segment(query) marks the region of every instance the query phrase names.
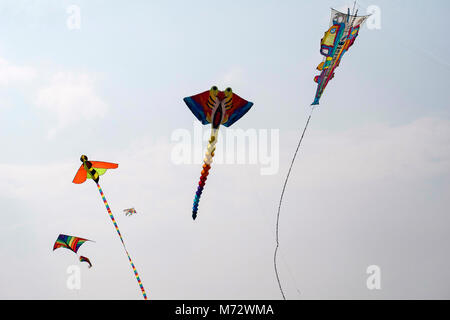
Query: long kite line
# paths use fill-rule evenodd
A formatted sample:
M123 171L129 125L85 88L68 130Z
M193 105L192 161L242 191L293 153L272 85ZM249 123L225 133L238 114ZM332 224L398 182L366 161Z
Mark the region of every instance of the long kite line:
M313 106L302 133L301 137L299 141L291 163L284 183L279 203L277 215L276 226L276 246L274 254L274 267L279 288L284 300L286 300L285 294L284 294L280 280L277 267L277 255L279 247L279 221L282 202L285 191L291 171L296 158L298 152L311 119L315 106Z
M313 80L318 84L311 111L300 139L289 169L283 188L281 195L277 214L276 231L276 246L274 256L274 266L277 279L282 296L286 300L280 281L276 261L279 244L279 220L282 202L287 183L295 160L311 118L313 112L316 105L318 105L321 97L330 80L334 78L335 71L339 65L341 60L344 55L354 43L359 33L361 27L369 16L358 16L358 10L355 10L356 6L356 0L352 12L348 8L347 13L343 13L331 8L331 22L328 31L326 31L324 36L321 40L321 47L320 52L324 57L323 61L317 66L317 70L321 72Z
M98 188L101 197L102 197L104 204L111 219L119 236L135 276L143 295L144 299L147 300L147 295L144 288L136 268L128 252L121 234L118 226L113 215L102 189L99 184L100 176L104 174L108 169L114 169L118 168L118 164L100 161L89 161L87 155L82 155L80 159L82 163L73 180L73 183L78 184L82 184L88 179L92 179L96 184Z
M145 290L141 281L137 270L128 252L121 234L119 228L117 224L104 194L99 184L97 182L97 185L98 189L108 213L114 225L119 236L132 268L143 295L144 299L147 300L147 296Z

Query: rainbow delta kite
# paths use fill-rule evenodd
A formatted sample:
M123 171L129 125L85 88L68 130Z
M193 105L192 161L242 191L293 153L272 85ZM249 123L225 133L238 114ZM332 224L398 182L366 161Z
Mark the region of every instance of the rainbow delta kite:
M76 254L81 246L83 244L87 241L92 241L90 240L78 237L66 235L64 234L60 234L55 242L53 247L53 251L59 248L65 248L72 251ZM82 262L86 261L89 265L89 269L93 265L91 264L89 259L83 256L80 256L79 259Z

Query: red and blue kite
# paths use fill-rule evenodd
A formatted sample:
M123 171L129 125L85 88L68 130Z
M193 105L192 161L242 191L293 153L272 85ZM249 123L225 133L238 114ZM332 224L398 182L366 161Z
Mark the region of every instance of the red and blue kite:
M192 214L194 221L197 216L198 207L201 195L209 172L217 141L218 133L220 125L228 127L237 121L249 111L254 103L248 101L233 93L231 88L228 88L224 91L219 91L217 87L213 86L210 90L193 96L184 98L185 103L200 122L205 125L211 123L211 135L206 153L199 183L193 203Z

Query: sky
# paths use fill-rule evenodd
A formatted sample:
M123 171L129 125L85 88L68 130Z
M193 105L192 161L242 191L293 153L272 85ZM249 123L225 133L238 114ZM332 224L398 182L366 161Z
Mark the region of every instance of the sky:
M0 121L2 158L0 162L0 201L2 205L0 299L142 299L141 294L120 242L92 180L79 186L71 183L84 153L92 160L119 162L119 168L102 175L100 182L150 299L281 299L273 265L276 213L282 186L315 93L316 66L323 60L319 52L320 40L329 25L330 7L342 9L354 3L346 1L145 1L56 1L5 0L0 3ZM351 50L347 53L314 112L285 193L280 220L280 252L278 262L281 282L287 299L450 299L450 216L450 101L448 97L449 48L445 26L450 5L449 1L364 1L358 1L359 14L366 14L368 8L376 5L379 28L364 27ZM195 222L191 218L192 201L201 171L200 161L206 148L210 129L204 126L200 145L194 137L200 125L181 99L208 90L214 84L223 90L228 86L255 105L234 127L220 129L217 153L200 203L199 216ZM256 160L232 161L256 146L250 144L235 151L226 148L230 132L255 132L258 146ZM84 244L78 253L90 258L94 268L79 263L75 254L63 249L51 250L59 233L95 240ZM69 267L79 266L81 287L72 291L67 285ZM380 287L371 291L367 285L369 265L379 267ZM186 136L181 146L191 150L191 155L178 162L179 132ZM263 147L275 169L264 172ZM138 214L127 218L121 210L135 206ZM80 19L74 20L74 8Z

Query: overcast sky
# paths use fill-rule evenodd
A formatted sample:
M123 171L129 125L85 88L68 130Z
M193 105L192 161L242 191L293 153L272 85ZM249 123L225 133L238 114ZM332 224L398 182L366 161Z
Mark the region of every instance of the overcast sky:
M150 299L281 299L273 268L276 210L284 178L314 98L316 67L321 61L320 40L329 25L330 7L341 9L353 2L339 1L116 1L1 1L0 5L0 122L2 158L0 162L0 200L2 205L0 295L1 299L142 299L141 294L119 240L92 180L79 186L71 182L80 164L81 153L93 160L117 162L120 168L108 171L100 181ZM381 10L381 29L363 28L354 46L345 56L314 114L286 191L280 222L280 277L288 299L333 299L450 298L450 215L450 107L448 94L449 54L446 25L450 5L449 1L363 1L358 1L361 15L373 4ZM213 84L224 90L229 85L240 96L255 103L251 111L231 128L221 128L220 138L236 129L278 132L279 144L272 144L279 166L274 174L263 175L260 157L256 164L213 163L200 204L199 217L194 223L191 218L191 206L201 169L200 163L178 164L174 162L174 132L195 133L195 118L181 99L209 89ZM94 268L79 263L75 254L63 249L52 252L53 244L60 232L95 240L82 246L79 253L90 258ZM66 269L73 264L81 268L81 290L68 290ZM368 290L366 268L375 264L381 269L381 290ZM67 10L72 4L80 8L80 29L69 29L73 20ZM121 210L134 206L139 214L126 218ZM202 157L208 141L193 151L196 157ZM220 145L215 157L227 157Z

